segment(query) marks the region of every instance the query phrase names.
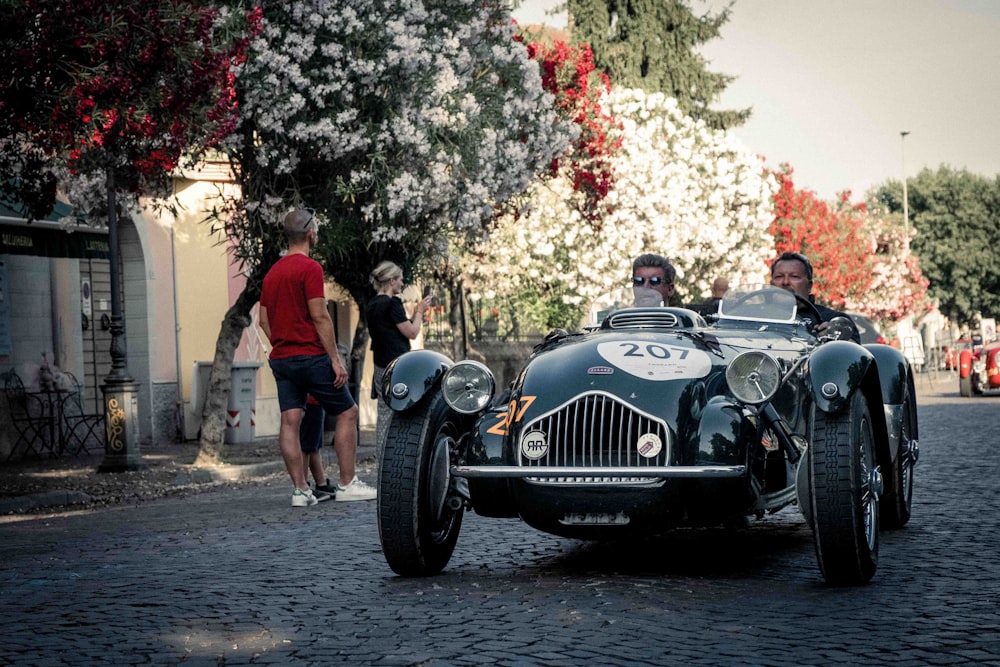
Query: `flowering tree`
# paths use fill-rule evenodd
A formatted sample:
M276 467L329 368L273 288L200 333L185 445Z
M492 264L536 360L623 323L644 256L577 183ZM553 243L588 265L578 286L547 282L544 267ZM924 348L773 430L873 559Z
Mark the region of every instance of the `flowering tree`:
M583 198L575 198L584 218L598 222L605 212L599 207L613 185L614 177L611 159L621 145L621 125L602 107L602 100L611 88L607 75L596 71L589 45L570 46L556 39L550 47L536 40L528 44L529 56L540 63L543 87L555 97L555 107L560 116L573 121L579 129L579 133L568 152L553 160L550 174L555 177L562 171L571 182L574 190L583 194Z
M908 316L919 317L930 310L932 303L928 296L929 282L921 270L918 259L910 250L901 216L889 213L873 196L864 218L865 228L875 240L875 251L872 264L872 279L869 287L862 295L848 298L845 303L846 310L859 312L881 323L885 327Z
M29 217L43 216L54 205L57 184L65 190L79 218L106 214L112 258L117 251L118 194L125 194L135 203L139 194L166 196L170 191L170 173L186 153L192 160L235 128L236 106L232 66L242 60L249 38L257 30L260 12L237 13L188 0L9 0L4 3L5 30L0 45L6 75L0 84L0 175L12 193L26 202ZM112 266L111 369L107 382L123 383L129 380L124 349L118 270ZM228 372L219 386L224 399L229 390Z
M245 215L278 219L291 202L315 206L326 221L328 271L362 303L366 300L367 273L379 261L390 256L411 269L422 253L446 253L448 240L478 238L497 208L524 191L532 177L564 149L569 138L569 123L555 122L551 98L542 88L537 66L529 60L525 47L513 39L513 26L503 3L360 0L346 3L322 0L316 3L280 2L267 5L263 33L253 42L248 60L239 74L242 131L225 144L244 182L252 187L244 193ZM244 221L237 218L230 229L238 236Z
M93 186L113 177L113 190L133 196L169 192L170 173L185 153L195 154L234 130L236 109L231 66L242 58L248 32L254 31L257 13L233 14L230 10L182 0L8 0L3 3L5 26L0 51L6 72L0 84L0 176L5 178L8 190L27 203L29 218L47 215L55 201L56 184L65 189L79 217L107 209L106 188Z
M242 200L229 203L232 214L225 219L226 230L249 274L248 287L226 320L242 322L259 296L260 281L272 261L274 224L291 205L312 206L322 222L320 247L327 274L350 292L363 316L351 351L354 361L362 359L366 345L365 306L372 293L367 276L379 261L392 258L410 274L419 261L447 266L448 249L481 237L497 210L512 202L567 144L573 135L571 123L559 120L524 45L514 40L514 27L505 3L476 0L318 0L309 4L288 0L266 4L263 31L254 41L237 79L241 105L239 131L224 144L241 185ZM224 325L216 355L238 344Z
M734 284L763 281L765 261L772 256L773 242L767 231L773 216L770 199L777 186L758 158L723 132L714 131L684 115L671 98L638 90L613 90L606 102L608 112L621 123L621 149L610 161L616 178L604 202L608 210L596 225L588 222L573 201L580 193L574 191L569 174L532 188L531 206L525 216L507 217L481 250L483 261L468 271L481 291L488 294L531 294L539 301L553 301L568 306L557 314L564 320L540 322L543 326L575 326L582 311L595 297L626 285L633 257L646 251L667 255L678 269L678 300L699 301L717 275L727 275Z
M834 204L820 200L811 190L796 190L793 180L793 170L784 164L782 169L776 174L780 187L774 198L775 217L770 228L774 241L775 256L785 251L800 252L809 257L814 269L813 294L823 303L835 309L843 309L848 302L859 303L871 288L873 280L873 254L876 248L875 238L866 226L867 210L863 203L853 204L849 203L850 191L842 193Z

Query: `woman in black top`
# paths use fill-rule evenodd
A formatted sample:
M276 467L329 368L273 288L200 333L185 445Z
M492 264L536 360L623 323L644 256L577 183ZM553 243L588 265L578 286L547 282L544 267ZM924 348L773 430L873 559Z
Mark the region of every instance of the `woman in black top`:
M410 350L410 341L416 338L421 329L423 314L430 305L432 297L428 295L418 303L412 316L407 316L399 295L403 288L403 276L401 268L390 261L382 261L370 274L371 284L378 294L368 302L367 318L374 361L374 390L380 394L382 376L387 365L398 356ZM379 399L377 412L376 441L380 454L384 444L391 410Z

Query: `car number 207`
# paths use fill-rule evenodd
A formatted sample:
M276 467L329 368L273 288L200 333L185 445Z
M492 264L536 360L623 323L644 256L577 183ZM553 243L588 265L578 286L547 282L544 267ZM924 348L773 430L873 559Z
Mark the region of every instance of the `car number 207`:
M671 346L658 341L642 340L628 340L626 341L608 342L598 345L598 352L605 361L629 374L642 379L656 381L704 377L711 369L711 359L705 351Z
M508 405L505 411L498 413L493 417L498 421L486 431L488 433L503 436L508 435L511 424L521 421L527 409L535 400L536 396L522 396L519 400L511 401Z

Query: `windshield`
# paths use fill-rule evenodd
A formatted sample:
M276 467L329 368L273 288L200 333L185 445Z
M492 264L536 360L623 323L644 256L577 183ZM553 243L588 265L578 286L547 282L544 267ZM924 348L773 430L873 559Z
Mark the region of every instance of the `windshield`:
M729 319L778 322L789 323L795 321L796 311L796 299L793 293L780 288L767 287L760 289L741 292L739 288L728 290L720 303L719 312L720 319Z

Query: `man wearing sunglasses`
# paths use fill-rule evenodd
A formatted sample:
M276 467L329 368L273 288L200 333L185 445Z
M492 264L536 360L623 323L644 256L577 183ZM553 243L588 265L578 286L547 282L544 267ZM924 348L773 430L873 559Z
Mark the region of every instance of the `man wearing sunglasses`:
M358 409L347 387L347 373L338 353L332 320L327 310L322 266L308 255L318 240L318 227L313 210L298 209L286 214L283 227L288 241L288 253L277 261L264 278L260 301L260 325L272 346L268 361L276 381L280 411L279 447L294 488L291 500L294 507L314 506L318 501L308 486L300 443L300 426L309 394L335 419L335 440L340 471L339 490L355 484ZM339 457L342 445L345 456Z
M860 335L852 319L846 314L818 304L811 292L813 281L813 268L808 258L800 253L790 252L784 252L771 263L771 285L794 293L811 302L816 308L823 320L816 328L820 330L825 329L829 321L836 317L845 317L851 323L853 332L851 338L855 342L860 344Z
M633 261L632 270L632 277L633 291L636 305L669 305L675 290L674 282L676 275L676 270L665 257L659 255L646 253L639 256Z

